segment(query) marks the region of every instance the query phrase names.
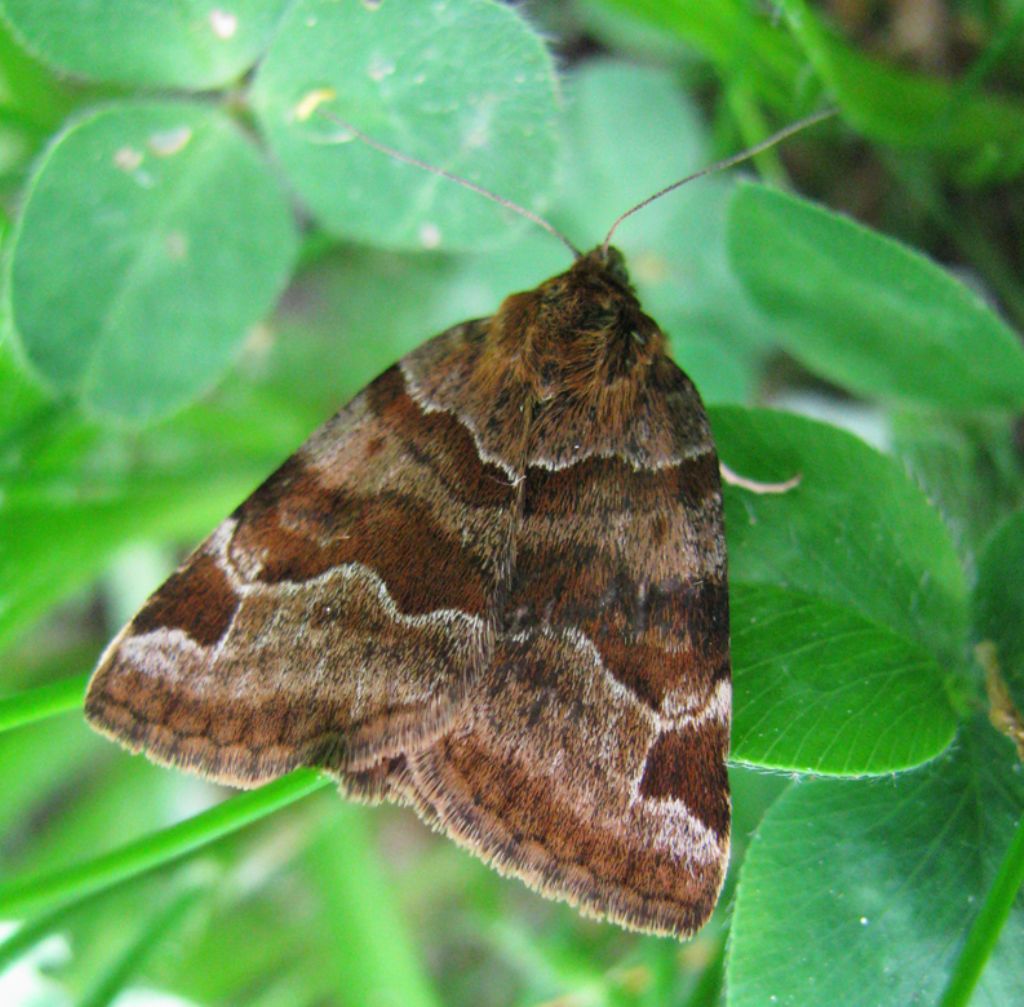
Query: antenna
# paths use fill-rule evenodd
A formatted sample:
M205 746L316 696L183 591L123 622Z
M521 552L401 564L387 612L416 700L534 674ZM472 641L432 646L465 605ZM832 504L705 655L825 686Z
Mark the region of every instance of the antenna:
M606 253L614 233L623 221L656 200L690 182L703 176L723 170L745 161L782 141L790 136L837 114L838 109L830 108L810 115L776 132L763 141L743 151L693 173L661 189L624 212L613 223L601 246L602 252Z
M394 149L365 134L350 123L334 114L317 106L336 97L334 90L326 88L309 93L294 109L294 118L304 122L316 111L326 119L344 128L355 139L392 158L454 182L488 199L536 224L561 241L571 252L576 260L582 258L582 252L547 220L525 207L459 175Z

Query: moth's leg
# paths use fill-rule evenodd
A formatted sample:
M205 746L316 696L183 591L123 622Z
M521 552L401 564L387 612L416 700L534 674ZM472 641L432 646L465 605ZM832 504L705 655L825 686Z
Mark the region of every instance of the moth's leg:
M782 494L787 493L799 485L802 480L802 474L798 473L789 479L779 483L769 483L752 480L742 476L732 470L724 462L718 461L722 480L727 483L759 495Z

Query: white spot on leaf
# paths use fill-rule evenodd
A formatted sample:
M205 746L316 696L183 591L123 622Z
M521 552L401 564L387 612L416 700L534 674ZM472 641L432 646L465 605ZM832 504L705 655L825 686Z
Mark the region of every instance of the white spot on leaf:
M115 165L120 169L127 172L133 171L139 167L143 160L143 154L135 148L125 146L119 149L115 153L113 159Z
M427 249L435 249L440 246L442 237L441 232L438 226L432 223L427 222L422 224L419 229L419 239L423 247Z
M367 70L369 77L376 82L380 82L395 72L395 65L393 61L379 53L375 53L370 59Z
M489 126L483 123L479 123L466 134L463 144L465 149L478 149L486 146L490 138L490 133Z
M666 259L655 252L648 250L631 257L630 267L633 274L639 282L652 285L666 281L670 275L669 265Z
M172 231L167 236L165 240L165 247L169 258L175 261L181 261L188 255L188 238L182 231Z
M250 328L247 333L243 347L243 353L246 357L262 360L268 356L274 344L274 332L266 323L258 323Z
M191 140L193 133L191 127L181 126L151 134L147 142L149 148L155 156L165 157L175 155L185 148Z
M238 27L238 19L236 15L219 9L215 9L210 12L209 19L212 30L217 37L224 40L228 40L234 36Z

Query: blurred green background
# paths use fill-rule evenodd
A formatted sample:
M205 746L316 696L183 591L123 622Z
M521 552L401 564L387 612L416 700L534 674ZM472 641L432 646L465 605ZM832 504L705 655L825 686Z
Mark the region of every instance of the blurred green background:
M484 0L196 0L170 5L151 0L0 0L0 205L4 278L0 359L0 926L0 1003L15 1005L546 1005L983 1004L1024 1003L1024 778L1015 748L989 725L977 641L989 640L1012 702L1024 707L1024 350L1024 5L1016 0L780 0L538 0L514 7ZM621 932L501 878L399 809L347 805L308 772L242 798L128 755L87 729L79 711L85 676L105 644L189 549L342 402L423 339L568 266L560 243L479 196L360 145L339 121L539 211L584 249L598 243L618 214L665 184L828 104L839 114L735 172L698 181L631 218L616 235L642 298L708 403L722 459L753 479L804 478L799 491L777 499L727 492L735 658L734 845L728 883L712 923L688 944Z

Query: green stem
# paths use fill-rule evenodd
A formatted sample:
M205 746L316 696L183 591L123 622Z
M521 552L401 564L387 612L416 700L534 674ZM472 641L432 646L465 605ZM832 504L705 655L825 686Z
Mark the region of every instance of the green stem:
M322 907L323 931L329 942L326 960L333 971L337 989L343 989L352 1003L402 1004L406 1007L438 1007L440 1002L425 971L413 937L404 919L395 881L381 863L364 809L340 803L317 843L311 846L305 859Z
M1017 42L1024 31L1024 6L1020 6L1006 23L989 41L982 53L964 75L955 89L954 105L978 93L987 77L1013 52Z
M90 674L86 673L45 685L22 691L0 699L0 732L19 727L61 713L81 707Z
M966 1007L1018 895L1024 885L1024 817L1022 817L995 879L973 923L940 1002L940 1007Z
M686 1003L686 1007L711 1007L719 1003L724 979L725 942L724 938L719 940L714 956L704 968L698 981Z
M133 975L137 973L160 942L178 927L203 890L195 886L178 893L152 914L131 942L111 964L79 1002L79 1007L108 1007L122 991Z
M93 859L67 867L0 883L0 918L17 917L58 904L66 904L177 860L328 785L330 781L310 769L302 769L257 790L234 797L189 819L150 834Z
M66 924L68 920L67 910L62 908L38 917L22 925L9 936L0 943L0 975L25 952L41 941L59 927Z

